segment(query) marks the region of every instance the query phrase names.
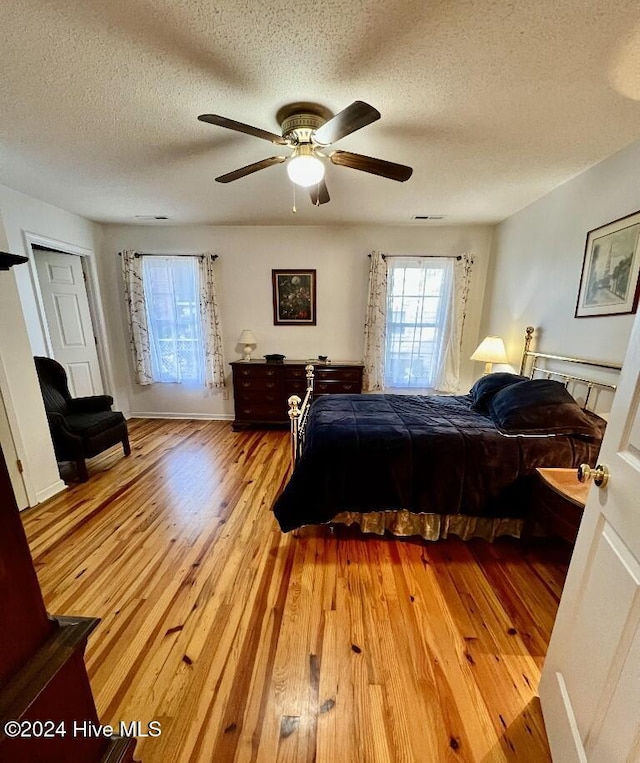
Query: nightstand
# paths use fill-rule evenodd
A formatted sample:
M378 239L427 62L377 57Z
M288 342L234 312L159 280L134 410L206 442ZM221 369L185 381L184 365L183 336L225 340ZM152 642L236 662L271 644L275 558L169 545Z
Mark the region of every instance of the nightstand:
M577 478L577 469L555 468L537 468L532 497L531 520L540 522L548 534L560 537L574 545L585 505L589 488L589 483L580 483Z

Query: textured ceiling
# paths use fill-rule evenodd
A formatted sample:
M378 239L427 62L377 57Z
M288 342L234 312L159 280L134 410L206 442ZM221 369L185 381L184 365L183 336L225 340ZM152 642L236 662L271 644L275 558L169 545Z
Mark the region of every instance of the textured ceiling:
M499 221L579 172L640 137L640 23L637 0L529 0L497 1L354 0L350 2L201 0L1 0L0 15L3 43L0 49L0 183L100 222L135 222L134 215L168 215L174 223L259 224L410 223L414 214L445 214L447 223ZM296 215L292 214L293 190L282 164L224 186L213 177L279 152L270 143L196 121L198 113L217 113L278 133L275 112L285 103L300 100L318 101L336 112L357 99L368 101L382 113L382 119L339 142L336 147L414 166L413 178L402 184L330 164L326 172L332 203L314 209L303 191L298 192Z

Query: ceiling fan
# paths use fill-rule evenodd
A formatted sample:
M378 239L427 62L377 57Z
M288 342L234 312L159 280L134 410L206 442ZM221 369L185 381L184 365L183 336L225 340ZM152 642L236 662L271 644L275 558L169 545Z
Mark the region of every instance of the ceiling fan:
M324 160L328 159L335 165L347 167L403 182L410 178L413 171L411 167L342 150L335 150L327 155L324 151L327 147L344 137L379 119L381 115L374 107L362 101L356 101L336 115L321 105L307 102L298 102L286 105L277 111L276 118L281 127L281 136L219 115L205 114L198 116L198 120L247 134L292 149L289 156L277 155L256 162L215 178L217 182L228 183L263 169L286 162L288 175L293 183L308 188L312 202L316 205L327 203L330 198L324 178L325 170Z

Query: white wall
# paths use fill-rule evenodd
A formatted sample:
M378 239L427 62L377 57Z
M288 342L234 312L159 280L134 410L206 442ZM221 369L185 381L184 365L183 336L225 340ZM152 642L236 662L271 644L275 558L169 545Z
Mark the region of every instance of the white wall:
M140 389L132 379L118 251L125 248L164 253L192 253L210 250L220 255L217 268L227 363L240 356L236 343L242 328L252 328L258 339L257 356L279 351L293 359L327 354L333 359L361 359L368 266L367 252L376 249L395 254L454 254L473 251L476 261L466 326L462 388L472 383L473 364L466 360L476 346L493 229L487 226L435 227L322 227L102 226L0 185L0 214L5 228L0 227L5 250L30 256L25 233L49 239L51 245L91 253L91 265L100 309L104 310L105 351L108 362L107 391L114 395L117 409L142 414L232 417L233 404L229 393L209 393L176 385L156 385ZM31 505L62 489L57 470L31 355L47 353L37 307L37 291L29 265L24 265L4 275L0 284L0 305L3 328L0 332L0 383L18 453L25 467L24 480ZM275 327L272 319L271 268L316 268L318 273L318 325L314 327Z
M30 256L31 252L25 241L24 232L38 234L75 247L80 247L92 251L96 250L101 227L81 217L3 186L0 186L0 204L9 251L15 254ZM16 279L33 354L46 354L46 347L40 322L38 316L35 292L29 266L15 270Z
M235 344L243 328L253 329L258 341L255 358L270 353L281 353L292 359L314 357L324 353L334 360L361 360L369 261L367 254L375 248L388 253L450 255L473 251L476 257L463 350L462 389L468 389L472 381L473 365L467 360L477 343L492 232L490 226L430 227L357 227L263 226L225 227L203 226L174 227L162 226L105 226L101 264L102 290L113 346L120 348L114 355L114 378L116 391L129 394L129 411L134 414L199 414L209 416L231 416L234 408L228 394L210 393L177 385L156 384L148 387L139 387L133 383L126 334L125 307L122 292L118 250L129 249L152 253L196 253L209 250L219 255L216 267L226 363L242 356ZM317 325L313 327L285 327L273 325L271 269L296 267L317 269Z
M536 348L545 352L618 362L623 360L633 320L633 315L583 318L575 319L574 315L587 232L640 209L640 142L636 142L564 184L503 222L496 228L482 324L484 333L502 335L506 341L510 361L515 365L519 361L522 345L522 333L526 325L536 326Z
M36 354L45 354L46 348L36 306L36 297L29 264L23 264L2 275L0 282L0 386L15 445L24 467L23 478L31 506L65 488L59 476L32 356ZM95 251L100 230L98 226L82 218L0 185L0 211L3 226L0 231L0 248L15 254L31 255L25 240L25 231Z

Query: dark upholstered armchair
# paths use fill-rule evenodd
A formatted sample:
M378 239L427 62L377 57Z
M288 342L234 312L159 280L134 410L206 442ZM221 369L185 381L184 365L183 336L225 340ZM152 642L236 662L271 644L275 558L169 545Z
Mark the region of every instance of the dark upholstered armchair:
M120 442L123 446L125 456L131 454L126 421L122 413L112 411L113 398L107 395L73 398L69 394L66 371L56 360L44 357L34 357L35 363L56 455L57 461L72 461L76 463L79 479L84 482L88 480L88 473L85 460Z

